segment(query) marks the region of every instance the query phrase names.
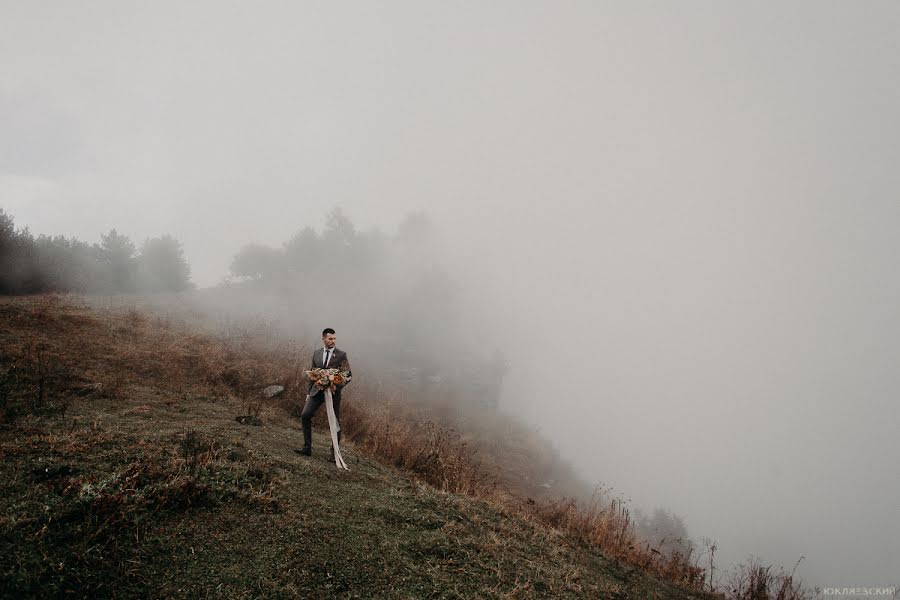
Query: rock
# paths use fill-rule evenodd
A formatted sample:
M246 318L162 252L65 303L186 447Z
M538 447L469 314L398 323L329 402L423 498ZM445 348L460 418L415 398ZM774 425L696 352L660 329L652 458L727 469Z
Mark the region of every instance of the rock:
M262 395L266 398L272 398L281 394L285 390L284 386L278 385L270 385L262 390Z

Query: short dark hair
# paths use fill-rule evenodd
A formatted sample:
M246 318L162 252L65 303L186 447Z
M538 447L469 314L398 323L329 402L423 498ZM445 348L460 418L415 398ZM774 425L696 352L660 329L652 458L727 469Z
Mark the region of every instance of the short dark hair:
M330 328L325 328L322 333L322 337L324 338L327 334L334 334L336 333L334 329Z

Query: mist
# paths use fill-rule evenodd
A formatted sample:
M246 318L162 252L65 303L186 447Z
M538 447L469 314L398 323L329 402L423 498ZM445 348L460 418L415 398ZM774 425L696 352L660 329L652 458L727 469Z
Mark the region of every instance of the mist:
M434 225L434 253L423 260L445 269L457 286L459 313L454 324L432 323L477 357L500 349L509 365L498 408L525 419L552 441L588 484L604 483L646 510L661 506L683 517L692 537L718 540L720 567L755 555L790 569L803 556L797 573L807 584L839 587L896 585L900 566L900 451L897 440L900 345L898 254L900 250L900 42L900 5L877 1L670 5L666 3L399 3L388 6L300 3L81 4L0 3L0 206L31 231L92 241L113 228L137 241L167 233L181 241L194 283L208 289L233 279L230 267L239 250L252 242L278 248L307 226L320 231L335 206L360 230L394 236L409 213L425 214ZM346 315L324 313L329 302L268 313L309 327L311 345L320 323L339 329L339 345L356 357L370 347L362 296ZM379 349L404 340L402 327L381 329ZM558 369L572 372L562 380L547 373ZM350 274L339 289L353 290Z

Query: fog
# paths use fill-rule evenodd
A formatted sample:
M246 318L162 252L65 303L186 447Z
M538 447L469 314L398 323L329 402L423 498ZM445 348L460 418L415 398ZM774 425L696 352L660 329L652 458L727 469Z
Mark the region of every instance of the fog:
M305 226L319 228L336 205L361 229L393 233L410 211L426 212L441 234L434 242L457 278L466 307L461 334L477 354L499 346L511 364L500 406L538 426L587 481L609 484L640 508L664 507L683 517L691 536L715 538L723 564L755 556L790 568L804 555L798 573L809 585L884 586L900 584L900 447L898 441L900 365L900 197L900 5L892 1L790 3L423 3L337 5L330 3L0 3L0 206L35 233L73 235L92 243L113 227L137 241L167 232L182 241L195 283L204 288L222 282L237 251L250 241L278 247ZM341 330L339 345L350 351L365 332ZM572 371L563 383L547 374L554 369Z

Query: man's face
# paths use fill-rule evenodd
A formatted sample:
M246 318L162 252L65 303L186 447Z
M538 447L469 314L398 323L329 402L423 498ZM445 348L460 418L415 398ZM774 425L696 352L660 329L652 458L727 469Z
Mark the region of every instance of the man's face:
M336 342L336 335L332 333L329 333L322 337L325 348L334 349Z

